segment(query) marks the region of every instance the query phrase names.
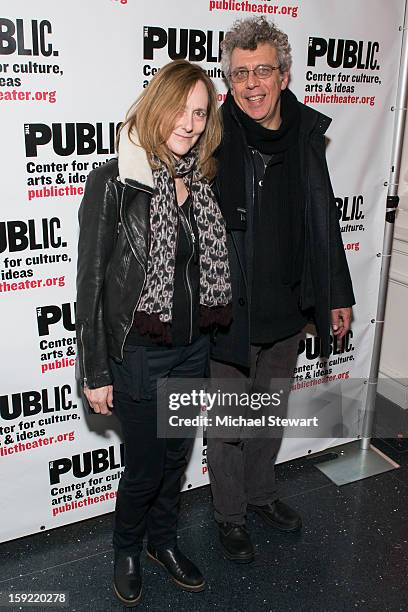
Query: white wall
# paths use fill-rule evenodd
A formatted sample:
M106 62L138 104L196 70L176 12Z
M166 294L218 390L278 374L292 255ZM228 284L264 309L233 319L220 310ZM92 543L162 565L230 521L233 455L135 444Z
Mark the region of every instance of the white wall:
M407 324L408 302L408 120L405 131L404 145L399 187L400 202L395 229L385 320L384 334L380 366L380 379L378 388L379 392L404 408L408 408L408 329Z

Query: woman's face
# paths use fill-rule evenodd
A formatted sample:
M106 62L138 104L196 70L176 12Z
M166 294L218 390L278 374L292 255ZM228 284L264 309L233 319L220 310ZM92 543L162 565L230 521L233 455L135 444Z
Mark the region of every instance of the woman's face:
M207 120L208 100L208 94L206 86L202 81L197 81L190 91L187 98L185 108L177 115L173 130L166 142L167 146L177 159L183 156L194 146L205 129Z

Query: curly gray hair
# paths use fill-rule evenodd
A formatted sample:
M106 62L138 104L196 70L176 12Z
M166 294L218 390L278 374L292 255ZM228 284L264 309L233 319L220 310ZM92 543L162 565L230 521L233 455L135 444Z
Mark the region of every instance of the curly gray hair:
M222 54L221 59L221 66L226 78L229 80L231 59L232 52L237 47L242 49L251 50L255 50L260 43L268 43L274 46L277 51L281 74L290 70L292 62L291 49L287 35L279 29L272 23L267 21L264 17L256 17L235 21L231 29L226 33L221 45Z

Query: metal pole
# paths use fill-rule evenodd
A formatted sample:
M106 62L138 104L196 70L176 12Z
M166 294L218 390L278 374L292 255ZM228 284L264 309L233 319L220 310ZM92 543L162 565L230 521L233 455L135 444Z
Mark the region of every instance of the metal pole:
M362 431L361 450L368 450L370 446L370 440L372 433L374 419L380 357L383 333L385 309L388 285L390 263L392 250L396 209L398 205L398 190L400 169L408 98L408 3L406 0L404 26L399 28L403 31L401 58L396 105L391 110L395 112L394 134L391 159L391 166L388 187L382 257L379 292L375 325L375 331L372 360L370 370L365 411Z

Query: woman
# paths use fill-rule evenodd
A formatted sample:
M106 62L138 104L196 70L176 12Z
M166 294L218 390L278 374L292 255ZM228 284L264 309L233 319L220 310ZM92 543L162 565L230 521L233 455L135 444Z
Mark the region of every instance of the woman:
M228 324L231 314L231 292L224 222L209 184L215 173L213 153L220 141L221 133L214 87L206 72L196 65L180 60L163 67L131 108L119 135L118 157L90 173L79 213L80 223L77 284L77 327L79 364L84 393L93 411L102 414L116 413L121 423L125 447L125 469L118 487L113 541L115 553L114 588L119 599L128 606L135 606L140 601L142 585L139 562L145 532L148 538L147 555L165 568L178 586L189 591L201 591L206 584L198 568L177 549L176 530L180 484L192 439L161 439L157 438L156 381L164 377L204 377L208 358L208 330L216 324Z

